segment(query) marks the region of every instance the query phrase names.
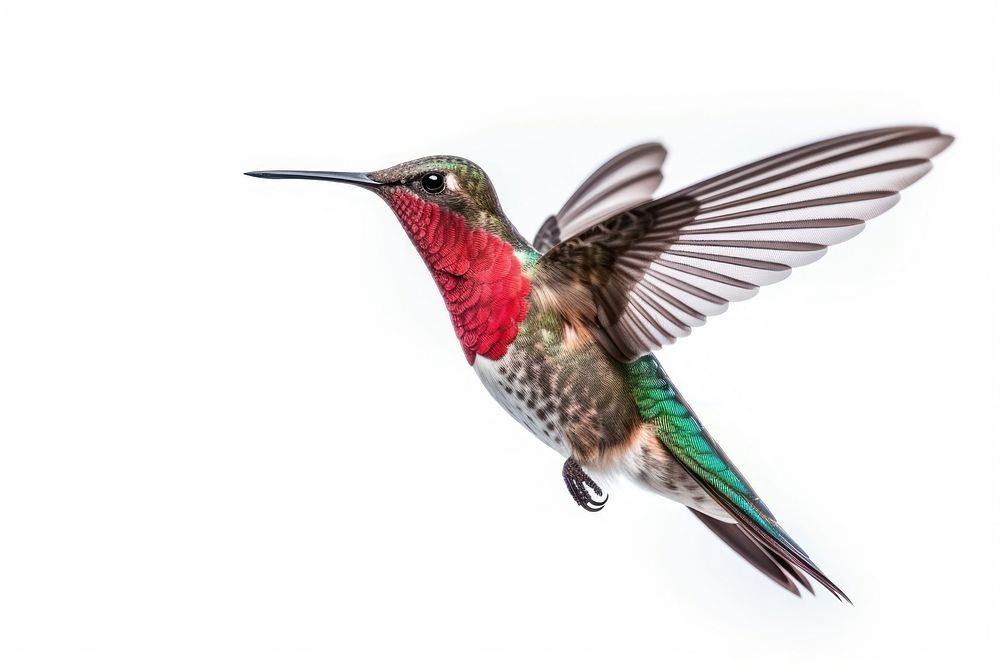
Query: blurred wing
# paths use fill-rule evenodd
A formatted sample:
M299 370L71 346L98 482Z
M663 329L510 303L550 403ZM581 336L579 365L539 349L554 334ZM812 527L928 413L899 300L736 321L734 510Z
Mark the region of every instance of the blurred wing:
M930 158L945 149L954 139L928 127L894 127L856 133L818 142L751 163L616 215L559 244L541 259L551 290L573 289L574 302L579 305L579 288L586 285L593 298L593 312L584 314L596 322L595 332L611 354L624 361L633 360L689 334L692 327L702 325L708 316L724 312L730 302L751 298L760 287L788 277L792 268L813 262L825 254L827 247L859 234L867 220L885 212L899 200L898 192L926 174L931 168Z
M537 233L533 245L542 254L558 243L617 213L649 201L663 178L661 169L667 154L666 150L660 143L647 143L630 148L614 157L599 168L573 194L557 214L548 218Z

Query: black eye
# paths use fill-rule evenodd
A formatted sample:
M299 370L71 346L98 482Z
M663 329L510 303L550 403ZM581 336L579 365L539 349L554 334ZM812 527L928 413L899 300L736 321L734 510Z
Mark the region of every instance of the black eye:
M445 181L443 174L432 172L423 176L420 181L423 188L428 192L434 194L441 192L444 189Z

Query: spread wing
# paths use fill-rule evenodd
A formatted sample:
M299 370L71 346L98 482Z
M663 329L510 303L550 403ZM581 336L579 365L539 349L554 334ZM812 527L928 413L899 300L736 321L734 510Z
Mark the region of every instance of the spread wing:
M619 212L649 201L663 178L661 170L667 154L666 150L660 143L647 143L632 147L612 158L591 175L572 195L557 214L548 218L537 233L533 243L538 252L544 253L558 243Z
M786 278L793 268L818 260L830 246L859 234L866 221L886 211L898 201L898 192L926 174L931 168L930 158L946 148L954 139L930 127L894 127L855 133L814 143L748 164L671 194L621 212L558 244L539 262L548 288L572 306L613 356L627 362L686 336L710 316L726 311L729 302L751 298L760 287Z

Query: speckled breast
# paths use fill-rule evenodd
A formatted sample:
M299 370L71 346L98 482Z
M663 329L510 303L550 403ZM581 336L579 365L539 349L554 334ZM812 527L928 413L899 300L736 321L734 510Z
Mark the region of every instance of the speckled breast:
M571 449L559 425L557 416L558 412L551 395L545 395L540 387L528 380L523 360L515 361L514 357L518 356L514 351L510 351L504 357L496 361L481 357L476 358L474 368L483 383L496 401L516 420L524 426L547 445L566 457L571 456Z
M612 360L591 340L570 347L560 322L558 332L550 331L542 318L529 316L517 338L504 356L496 360L479 357L473 362L476 372L492 395L512 416L544 442L564 456L573 456L583 464L600 467L614 457L616 451L631 441L641 420L624 378L623 369Z

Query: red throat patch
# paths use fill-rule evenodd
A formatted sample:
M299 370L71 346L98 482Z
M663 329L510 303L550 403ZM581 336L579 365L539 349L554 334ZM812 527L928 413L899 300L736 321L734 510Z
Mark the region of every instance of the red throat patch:
M443 296L457 335L470 365L480 355L493 360L501 358L518 333L518 324L526 318L531 282L521 272L521 265L511 245L482 229L468 229L464 217L402 191L394 191L389 198L389 203L430 270Z

